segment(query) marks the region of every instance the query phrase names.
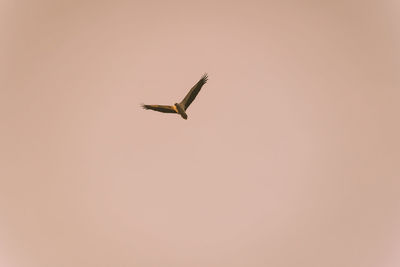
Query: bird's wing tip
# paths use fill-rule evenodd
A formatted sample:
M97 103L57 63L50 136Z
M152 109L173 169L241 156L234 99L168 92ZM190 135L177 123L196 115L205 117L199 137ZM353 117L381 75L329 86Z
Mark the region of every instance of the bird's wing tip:
M205 82L209 81L208 80L208 74L206 73L204 73L201 79L202 80Z

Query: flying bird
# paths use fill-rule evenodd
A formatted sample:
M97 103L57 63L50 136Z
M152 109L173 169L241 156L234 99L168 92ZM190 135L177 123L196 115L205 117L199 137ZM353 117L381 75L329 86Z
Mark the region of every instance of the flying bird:
M208 75L204 74L201 78L191 89L180 103L176 103L172 106L166 105L148 105L142 104L143 109L149 109L160 112L167 113L173 113L180 114L182 118L186 120L188 116L187 117L186 111L190 105L194 100L203 86L207 81L208 79Z

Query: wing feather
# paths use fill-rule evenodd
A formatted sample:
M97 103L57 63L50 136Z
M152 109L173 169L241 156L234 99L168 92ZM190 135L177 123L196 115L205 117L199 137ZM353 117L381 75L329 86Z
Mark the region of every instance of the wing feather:
M198 94L202 87L207 81L208 80L208 76L206 72L201 78L191 89L187 94L180 104L184 106L185 110L187 109L194 100Z
M163 105L148 105L142 104L142 106L143 108L148 110L148 109L160 112L167 113L177 113L173 106Z

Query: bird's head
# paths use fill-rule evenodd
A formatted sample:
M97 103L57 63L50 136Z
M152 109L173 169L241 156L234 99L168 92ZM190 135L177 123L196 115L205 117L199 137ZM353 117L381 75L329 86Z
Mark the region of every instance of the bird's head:
M176 103L174 104L176 108L177 109L179 114L184 112L184 110L180 104Z

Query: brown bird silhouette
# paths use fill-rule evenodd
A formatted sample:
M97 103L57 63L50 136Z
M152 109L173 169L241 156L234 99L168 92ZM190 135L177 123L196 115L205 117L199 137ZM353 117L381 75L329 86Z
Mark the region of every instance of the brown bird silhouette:
M201 78L191 89L180 103L176 103L172 106L166 105L148 105L142 104L143 109L149 109L160 112L167 113L173 113L180 114L182 118L186 120L188 116L187 117L186 111L187 109L194 100L198 94L202 87L207 81L208 79L208 75L204 74Z

